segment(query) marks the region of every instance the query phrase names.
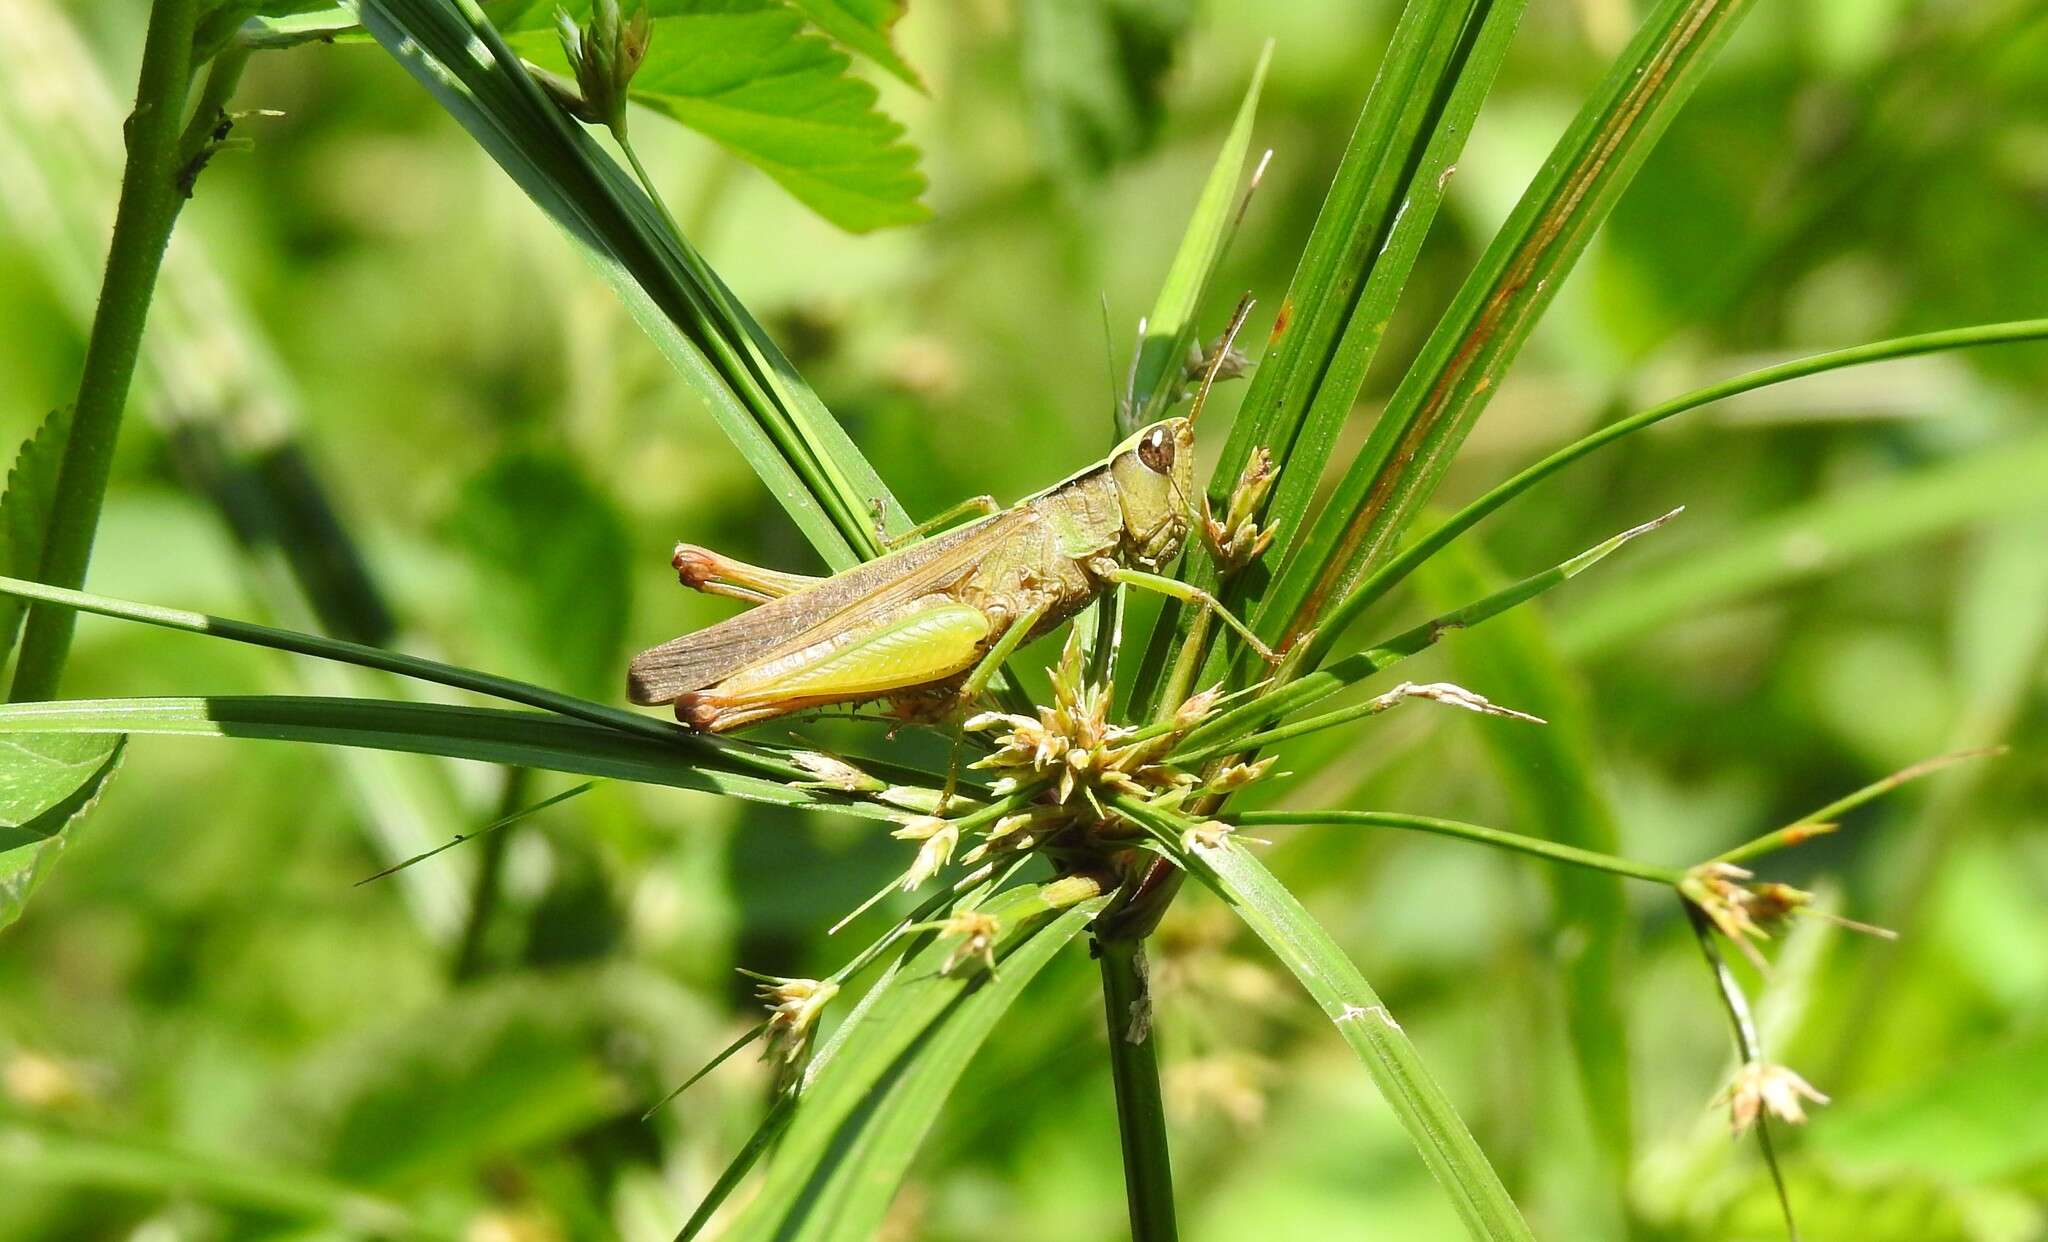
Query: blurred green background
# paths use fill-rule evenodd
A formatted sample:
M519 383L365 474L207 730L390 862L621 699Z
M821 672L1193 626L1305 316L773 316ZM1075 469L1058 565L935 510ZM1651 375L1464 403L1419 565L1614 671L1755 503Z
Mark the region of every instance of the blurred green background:
M343 1238L412 1230L485 1242L668 1237L761 1115L768 1074L740 1057L645 1123L639 1113L757 1017L736 967L819 975L857 948L824 930L905 861L870 826L611 784L492 839L362 888L379 867L570 784L566 778L269 744L143 739L23 921L0 934L0 1238ZM1768 1047L1836 1100L1781 1144L1810 1238L2018 1241L2048 1237L2048 349L2037 345L1846 371L1704 410L1582 463L1481 529L1476 546L1507 571L1527 572L1680 503L1686 517L1516 619L1516 641L1557 651L1585 706L1572 720L1630 855L1691 863L1921 757L1998 741L2012 753L1910 786L1769 871L1904 936L1888 945L1804 922L1755 986ZM610 698L627 653L730 611L675 588L666 558L679 537L796 570L816 563L702 409L566 242L380 50L316 45L257 57L237 100L286 114L244 123L255 148L218 157L179 227L90 582L104 594L308 626L274 530L240 513L219 462L258 457L320 478L384 602L329 621L404 648ZM1112 388L1263 39L1278 41L1256 133L1274 162L1218 286L1276 305L1374 69L1393 3L1121 0L1127 56L1067 56L1079 0L913 3L898 40L929 94L873 76L924 157L931 222L858 238L836 231L714 146L651 116L634 127L679 219L920 516L979 491L1012 499L1100 454ZM2041 314L2048 283L2048 21L2034 2L1815 0L1760 5L1635 183L1472 437L1443 499L1460 500L1600 421L1767 359L1931 328ZM1675 902L1635 889L1624 978L1631 1108L1630 1224L1618 1219L1576 1088L1545 871L1448 841L1281 829L1267 852L1400 1014L1544 1238L1749 1239L1783 1236L1753 1145L1731 1142L1714 1097L1733 1065L1725 1025ZM1188 894L1154 951L1184 1229L1191 1239L1454 1238L1457 1222L1352 1058L1300 993L1213 902ZM0 439L17 440L75 387L142 22L136 7L0 0ZM1127 1233L1095 971L1078 951L1038 982L967 1074L891 1217L895 1239L1115 1238ZM1407 356L1635 21L1631 0L1542 0L1532 6L1354 422L1359 441ZM1416 706L1285 752L1283 803L1410 810L1523 828L1561 773L1489 749L1502 723ZM73 696L338 691L337 674L269 653L87 618L65 688ZM1419 669L1500 697L1483 631L1456 639ZM467 925L479 860L502 849L501 894L487 923ZM1436 582L1372 622L1378 631L1426 614Z

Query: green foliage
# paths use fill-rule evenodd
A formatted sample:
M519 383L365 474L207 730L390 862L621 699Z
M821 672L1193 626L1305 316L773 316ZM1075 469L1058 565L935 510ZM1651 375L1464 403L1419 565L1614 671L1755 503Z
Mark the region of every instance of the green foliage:
M478 662L502 668L523 652L544 655L545 681L591 697L607 697L617 682L630 606L629 538L623 520L607 494L558 457L527 452L501 457L465 484L449 517L449 537L470 553L478 571L472 590L497 602L492 613L503 629L482 637L486 651L499 657Z
M1096 175L1143 152L1152 144L1161 125L1163 81L1173 62L1175 47L1193 19L1191 0L1024 0L1017 15L1024 81L1051 166L1059 176L1074 178Z
M1785 1232L1765 1167L1701 1111L1726 1067L1727 1034L1668 901L1625 901L1817 804L1841 829L1796 854L1743 857L1813 890L1811 908L1904 925L1904 946L1860 946L1801 921L1765 981L1728 968L1746 1053L1793 1064L1836 1099L1807 1130L1773 1129L1774 1160L1810 1233L2017 1242L2039 1232L2038 1157L2024 1130L2046 977L2032 957L2039 650L2037 350L2003 350L1857 380L1855 364L2044 336L2040 321L1922 329L2038 309L2008 204L2033 201L2044 22L2006 2L1931 34L1900 13L1764 17L1712 78L1703 71L1746 4L1671 0L1628 42L1609 5L1519 28L1515 0L1261 6L1189 19L1178 3L913 9L933 96L894 93L946 188L938 227L855 246L725 160L639 120L622 169L507 49L557 64L545 5L489 5L512 46L464 0L372 0L370 26L497 163L490 168L375 56L310 47L258 62L249 103L291 95L284 141L220 164L193 211L234 292L274 325L327 458L271 489L268 410L301 403L229 345L251 327L183 280L142 359L156 418L118 462L94 596L7 578L7 594L145 624L83 629L77 700L0 708L0 732L41 751L160 734L0 954L0 1233L47 1238L153 1231L669 1237L684 1219L724 1236L1392 1236L1775 1237ZM1139 663L1150 604L1106 607L1090 634L1134 643L1120 680L1142 706L1230 677L1240 692L1163 755L1202 780L1255 753L1279 766L1230 802L1201 789L1124 805L1126 889L1053 915L1016 876L968 875L911 911L892 883L916 847L885 834L937 803L945 740L832 720L712 740L612 705L619 654L727 613L676 593L660 562L677 536L808 570L788 522L829 566L853 564L907 525L883 473L929 508L960 494L1037 488L1091 454L1106 419L1086 346L1095 303L1153 307L1136 386L1156 410L1240 279L1277 318L1208 489L1221 511L1258 446L1277 457L1269 557L1229 576L1196 551L1177 572L1306 640L1278 673L1204 657L1215 623L1169 608ZM891 45L899 2L667 5L634 89L836 211L914 210L914 160L856 71L919 82ZM40 186L91 183L0 55L8 184L0 307L23 331L0 371L39 396L73 366L38 279L65 301L99 264L97 228L39 221ZM763 1022L732 964L843 984L796 1096L739 1056L689 1071ZM1110 1071L1074 937L1154 925L1153 1039ZM1504 587L1489 565L1540 565L1685 501L1665 562L1621 558L1529 610L1628 536ZM1883 802L1837 795L1927 753L2010 740L2018 760L1959 768ZM965 839L1047 802L970 770L951 820ZM445 758L468 797L423 798L363 755ZM511 830L358 889L365 874L527 808ZM1252 227L1228 255L1247 156L1280 150ZM993 974L935 919L1002 915ZM1369 1070L1333 1060L1278 971L1293 974ZM335 25L317 14L244 26L242 47L284 46ZM879 884L875 940L827 939L830 920ZM1407 527L1439 490L1480 497L1417 539ZM1378 673L1467 684L1406 708ZM1876 343L1749 371L1747 357L1845 340ZM404 684L502 699L522 710L398 698ZM1476 524L1570 464L1576 477L1480 532ZM1476 693L1551 721L1469 720ZM540 218L564 229L610 290L570 263ZM647 187L680 184L691 241ZM1055 189L1024 135L1035 118L1059 164ZM103 219L92 195L58 192L59 216ZM1331 126L1375 82L1348 146ZM1735 396L1655 438L1635 432ZM63 834L0 855L41 862ZM273 520L287 492L318 520ZM1168 84L1175 140L1154 145ZM1232 393L1202 423L1212 451Z
M39 572L44 542L51 514L62 447L69 430L69 410L62 408L53 411L40 423L33 437L22 445L7 475L4 492L0 492L0 572L9 575L33 575ZM24 603L11 597L0 608L0 664L11 651L20 632Z
M652 40L630 92L636 101L706 135L766 173L804 203L843 228L861 231L922 221L930 214L919 201L926 181L916 168L917 152L901 139L903 127L878 111L876 89L850 74L851 58L804 28L814 7L843 19L819 26L835 37L864 29L881 51L888 49L876 13L858 20L846 5L799 5L778 0L658 0L650 5ZM518 54L554 70L564 66L549 10L537 5L507 34Z
M23 906L67 847L69 830L95 803L120 760L123 738L102 733L80 736L28 733L9 738L0 768L0 929L17 920Z

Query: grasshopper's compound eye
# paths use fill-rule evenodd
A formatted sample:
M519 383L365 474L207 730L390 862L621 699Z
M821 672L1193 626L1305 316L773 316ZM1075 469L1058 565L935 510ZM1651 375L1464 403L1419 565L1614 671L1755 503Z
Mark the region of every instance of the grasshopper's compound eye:
M1137 451L1140 462L1149 470L1162 475L1171 473L1175 458L1175 445L1172 437L1162 428L1155 428L1140 441Z

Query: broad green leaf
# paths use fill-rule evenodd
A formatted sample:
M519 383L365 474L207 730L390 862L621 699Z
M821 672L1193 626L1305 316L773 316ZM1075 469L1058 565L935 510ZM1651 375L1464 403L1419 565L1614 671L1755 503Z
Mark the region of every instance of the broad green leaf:
M1347 956L1285 886L1237 844L1227 838L1212 846L1197 841L1185 858L1195 874L1222 897L1298 979L1357 1054L1434 1175L1444 1187L1471 1237L1492 1242L1505 1239L1532 1240L1533 1236L1486 1157L1397 1021Z
M69 828L93 805L120 760L124 742L120 736L21 733L0 741L0 929L17 920L25 903L67 846Z
M895 822L902 814L877 804L818 794L704 762L703 753L584 722L541 713L395 701L312 696L217 696L208 698L145 698L24 703L0 706L0 735L65 734L100 736L122 733L276 740L430 754L688 789L789 807L838 811Z
M906 83L921 90L923 86L916 73L902 58L891 41L891 30L904 14L908 0L789 0L820 29L841 45L872 60Z
M807 205L841 227L857 232L923 221L930 213L918 200L927 184L917 169L918 152L902 139L904 127L878 110L876 88L851 73L851 59L824 38L806 31L803 12L783 0L653 0L649 7L653 33L645 61L631 84L631 98L709 137L769 175ZM520 54L555 72L567 71L548 7L535 6L520 18L509 41ZM578 15L589 6L569 6Z
M610 499L561 456L517 451L494 462L463 486L447 525L454 540L469 551L489 611L474 614L493 631L479 638L480 651L504 653L519 663L548 670L548 681L596 698L616 693L623 656L630 595L630 542L625 523Z
M1557 145L1407 371L1371 435L1306 534L1292 545L1255 617L1260 633L1274 642L1304 634L1364 576L1390 560L1402 535L1429 497L1546 307L1635 173L1755 0L1664 0L1649 17Z
M0 574L29 576L38 575L53 502L55 483L69 429L69 408L60 408L47 415L31 438L22 445L7 476L4 494L0 494ZM18 637L26 604L11 596L0 603L0 665L4 663Z
M1194 15L1191 0L1021 0L1018 19L1024 79L1055 175L1069 179L1094 176L1146 150L1157 135L1162 115L1162 82Z
M970 1059L1039 971L1086 926L1108 899L1098 897L1055 913L1048 910L1037 886L1022 886L980 904L1002 924L994 975L969 962L947 975L941 970L956 946L943 936L911 951L891 976L885 1003L865 1004L833 1038L831 1052L809 1077L766 1170L759 1194L725 1235L730 1238L863 1242L873 1237L920 1143Z

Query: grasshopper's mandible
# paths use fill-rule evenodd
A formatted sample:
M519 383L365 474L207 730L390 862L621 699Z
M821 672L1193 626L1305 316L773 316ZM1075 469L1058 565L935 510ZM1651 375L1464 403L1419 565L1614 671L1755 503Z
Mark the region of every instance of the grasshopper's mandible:
M1195 588L1154 575L1180 552L1193 519L1195 448L1192 420L1172 417L1143 428L1101 461L999 512L824 579L788 574L741 563L692 545L678 546L674 562L684 585L758 603L747 612L643 652L630 663L629 696L640 705L673 703L679 721L716 733L824 705L931 695L968 676L1000 644L1004 652L1059 625L1116 582L1128 582L1207 605L1214 601Z

